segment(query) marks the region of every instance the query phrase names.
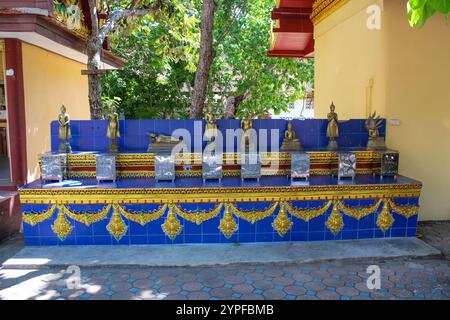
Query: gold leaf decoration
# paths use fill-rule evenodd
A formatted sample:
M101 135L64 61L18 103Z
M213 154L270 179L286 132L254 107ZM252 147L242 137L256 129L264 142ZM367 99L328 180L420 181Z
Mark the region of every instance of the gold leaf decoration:
M409 218L419 213L420 206L418 205L399 205L395 203L392 199L389 199L389 205L392 209L392 210L406 218Z
M174 240L181 232L183 227L182 226L180 222L177 218L174 212L174 205L170 203L169 208L169 212L167 217L165 221L162 225L162 228L165 234L172 240Z
M64 206L65 212L67 216L74 220L84 224L88 226L92 224L93 223L97 222L106 218L110 210L111 206L112 205L107 205L101 210L95 213L88 212L84 212L78 213L69 209L67 206Z
M390 211L389 205L389 201L390 200L386 199L384 201L383 208L377 219L376 223L379 228L384 232L385 232L391 227L395 220L394 219Z
M174 206L175 212L176 210L177 215L188 221L195 223L198 225L215 217L219 214L223 206L223 204L219 204L219 205L214 208L214 209L207 211L188 211L184 210L179 206Z
M330 199L324 206L317 208L312 208L314 209L309 208L301 209L296 208L291 204L288 202L286 202L286 207L290 214L293 216L303 220L306 222L308 222L313 219L322 215L325 214L332 204L332 202Z
M236 205L230 204L231 209L234 213L234 214L240 218L252 223L253 224L266 218L272 215L275 211L278 206L279 202L275 202L273 205L268 208L264 210L243 210L239 209Z
M58 214L57 218L51 228L61 241L64 241L71 232L74 229L68 221L65 215L65 207L62 205L58 205Z
M223 217L220 222L219 229L224 235L226 238L230 238L238 229L238 225L234 219L230 211L232 206L231 204L226 204L225 208L225 212Z
M126 232L128 228L124 222L119 212L119 207L116 203L113 206L113 213L109 223L107 226L107 229L111 235L113 235L116 240L119 241Z
M284 237L288 231L292 228L293 223L292 222L289 218L286 212L285 205L284 203L281 203L280 207L280 211L278 215L272 224L272 227L277 231L280 236L280 237Z
M335 236L343 229L344 225L343 219L338 209L338 205L336 201L333 207L332 212L327 221L326 220L326 225L327 227Z
M160 218L164 214L166 210L168 205L166 204L161 206L157 209L151 212L135 212L127 210L122 206L119 206L120 213L129 220L138 223L143 226L150 222L154 221Z
M355 207L349 207L347 206L341 201L338 202L338 206L340 210L341 211L345 214L358 220L362 219L363 218L376 212L382 202L382 199L379 199L374 205L366 207L361 206Z
M24 212L22 218L24 222L33 226L52 217L54 213L56 206L57 205L53 205L46 210L42 212L36 213L38 212Z

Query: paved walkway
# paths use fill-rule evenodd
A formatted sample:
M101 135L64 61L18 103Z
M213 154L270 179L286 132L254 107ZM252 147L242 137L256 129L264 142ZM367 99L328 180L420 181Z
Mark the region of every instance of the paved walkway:
M369 259L349 263L335 262L325 262L310 264L261 264L238 266L174 268L124 268L116 269L94 268L81 268L79 284L74 275L60 269L24 270L0 269L0 299L151 299L155 300L172 299L293 299L427 299L443 299L450 300L450 261L444 257L431 259L415 259L378 261ZM367 280L370 275L367 271L369 265L379 265L381 273L381 289L370 290L367 286ZM0 251L8 247L12 257L20 246L21 238L16 237L0 247ZM435 243L448 247L448 243L439 240ZM441 229L447 233L450 223Z
M62 270L0 270L0 299L167 299L340 299L344 300L357 299L450 299L450 261L435 260L397 261L390 261L378 264L381 269L381 290L369 290L366 283L368 276L367 269L369 262L344 264L336 263L328 263L297 265L232 266L228 267L118 269L81 269L81 286L77 289L67 289L67 283L75 285L76 281L71 280L70 275Z

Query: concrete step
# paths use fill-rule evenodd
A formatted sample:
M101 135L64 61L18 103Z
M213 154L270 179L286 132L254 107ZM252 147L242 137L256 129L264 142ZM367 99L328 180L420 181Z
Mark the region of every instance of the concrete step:
M148 245L114 246L60 246L26 247L10 259L3 263L3 268L14 269L63 268L72 265L86 268L109 267L119 268L162 267L190 267L241 264L284 263L310 263L315 262L372 259L411 258L432 258L440 256L441 252L422 241L415 238L396 238L394 239L378 239L343 241L260 243L242 244L238 246L227 244Z

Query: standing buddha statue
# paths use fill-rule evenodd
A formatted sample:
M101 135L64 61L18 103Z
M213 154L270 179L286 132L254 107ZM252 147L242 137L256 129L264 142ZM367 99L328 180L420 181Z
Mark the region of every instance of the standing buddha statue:
M61 140L61 142L59 146L58 151L63 153L67 153L71 152L71 147L69 141L70 137L71 139L70 119L69 115L66 112L66 108L63 104L60 109L60 114L58 118L59 128L59 137Z
M113 153L119 152L119 148L117 144L117 139L120 138L119 117L116 111L115 107L112 107L110 116L109 117L109 124L107 130L107 136L110 140L110 144L108 150L108 152Z
M335 111L335 106L333 102L330 107L330 112L327 117L328 122L327 131L327 136L329 139L329 143L327 149L332 150L336 150L338 149L338 145L336 139L339 135L338 120L338 116L336 112Z

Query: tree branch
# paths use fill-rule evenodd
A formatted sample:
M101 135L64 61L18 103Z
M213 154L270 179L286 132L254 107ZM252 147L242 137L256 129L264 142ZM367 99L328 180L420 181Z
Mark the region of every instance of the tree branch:
M96 0L88 0L90 16L91 18L91 32L93 37L97 37L99 32L98 15L96 3Z
M99 32L99 37L102 43L106 37L110 32L114 30L118 21L127 17L134 16L144 16L159 9L159 3L152 7L145 9L125 9L116 11L109 17L101 28Z

